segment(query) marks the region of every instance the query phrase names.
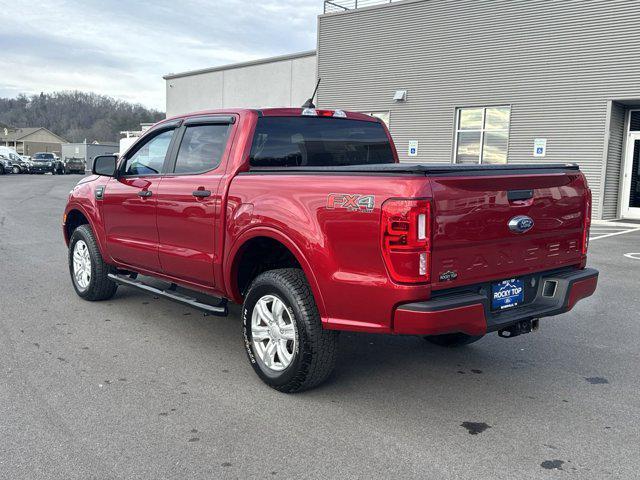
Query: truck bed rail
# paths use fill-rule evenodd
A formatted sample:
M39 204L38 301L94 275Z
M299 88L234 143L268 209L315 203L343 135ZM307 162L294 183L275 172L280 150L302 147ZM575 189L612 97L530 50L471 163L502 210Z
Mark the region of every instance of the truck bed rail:
M559 173L569 171L579 171L579 166L573 163L561 164L556 163L536 164L483 165L435 164L390 163L391 164L335 166L259 167L252 167L250 171L244 173L265 174L369 174L374 175L378 174L387 175L391 174L420 175L466 175L470 174L477 175L533 174L537 172L544 173Z

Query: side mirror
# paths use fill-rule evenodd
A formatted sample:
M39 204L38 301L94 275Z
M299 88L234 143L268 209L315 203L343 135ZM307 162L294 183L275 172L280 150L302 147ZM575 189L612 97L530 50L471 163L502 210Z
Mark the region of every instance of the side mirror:
M118 156L113 155L96 156L93 163L92 173L96 175L106 176L111 177L115 177L116 173L117 162Z

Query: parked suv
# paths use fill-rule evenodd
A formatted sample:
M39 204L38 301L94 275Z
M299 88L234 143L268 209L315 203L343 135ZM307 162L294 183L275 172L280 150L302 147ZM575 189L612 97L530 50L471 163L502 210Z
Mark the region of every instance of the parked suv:
M56 164L55 166L56 159L53 153L43 152L39 152L34 154L32 158L31 173L37 173L41 174L46 173L55 173Z
M71 157L66 157L64 160L64 173L66 174L77 173L84 174L86 167L86 163L83 158Z
M17 153L15 149L8 147L0 146L0 156L4 157L10 161L12 165L11 170L14 174L28 173L29 169L29 164Z
M3 166L3 172L0 173L22 173L24 163L20 157L17 153L15 149L8 147L4 146L0 146L0 158L4 159Z

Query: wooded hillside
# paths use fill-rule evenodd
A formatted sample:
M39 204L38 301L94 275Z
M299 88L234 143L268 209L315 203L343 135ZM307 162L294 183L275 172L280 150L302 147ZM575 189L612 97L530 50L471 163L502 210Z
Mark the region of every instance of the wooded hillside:
M73 91L65 91L31 96L21 95L16 98L0 98L0 122L13 127L44 127L71 142L94 141L117 141L120 137L119 132L126 130L138 130L141 123L155 122L165 117L164 113L102 95Z

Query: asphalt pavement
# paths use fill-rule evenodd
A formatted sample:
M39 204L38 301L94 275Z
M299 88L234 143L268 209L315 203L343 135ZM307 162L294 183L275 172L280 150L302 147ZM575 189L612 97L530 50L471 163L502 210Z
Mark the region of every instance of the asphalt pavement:
M25 479L404 478L439 479L632 479L640 477L640 231L598 238L591 245L590 265L601 270L599 287L594 297L583 301L569 314L542 320L540 331L508 340L493 334L466 348L451 350L429 344L420 338L350 334L341 334L339 364L329 382L314 390L290 396L271 390L258 379L245 357L237 306L226 319L206 315L196 310L123 287L111 301L90 303L77 298L71 285L60 223L67 194L80 177L8 175L0 177L0 479Z

